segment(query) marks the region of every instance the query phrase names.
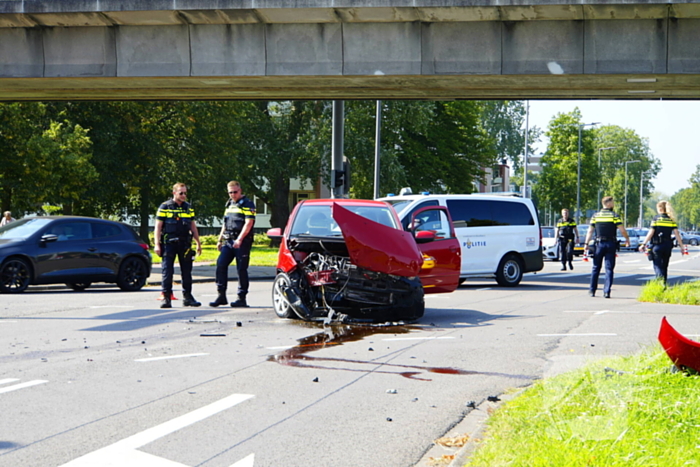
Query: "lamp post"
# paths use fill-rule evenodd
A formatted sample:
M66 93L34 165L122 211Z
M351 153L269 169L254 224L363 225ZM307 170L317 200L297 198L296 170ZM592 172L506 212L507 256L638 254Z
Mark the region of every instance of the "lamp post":
M642 162L639 160L634 160L632 161L626 161L625 164L625 186L624 193L625 197L624 204L624 225L626 228L627 222L627 217L626 219L627 211L627 181L628 165L629 163L633 163Z
M591 126L599 124L601 122L594 122L590 123L578 124L578 153L577 176L577 202L575 219L577 224L579 224L580 216L580 196L581 174L581 138L582 128L586 126Z
M598 148L598 164L599 172L603 171L602 170L601 161L601 151L604 150L608 150L617 149L617 147L604 147L602 148ZM597 205L596 209L599 209L601 205L601 195L600 184L599 184L597 200Z
M638 224L638 228L643 228L643 184L644 176L647 175L651 175L651 172L649 171L646 172L642 171L640 181L640 206Z

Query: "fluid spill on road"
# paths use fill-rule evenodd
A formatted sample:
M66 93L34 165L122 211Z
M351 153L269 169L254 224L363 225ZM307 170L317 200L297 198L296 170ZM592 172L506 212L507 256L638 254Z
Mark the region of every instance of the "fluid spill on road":
M369 336L385 334L406 334L421 328L409 326L373 326L339 325L337 326L325 327L323 331L301 339L297 345L269 357L268 361L276 362L283 365L295 367L356 372L367 372L399 375L409 379L425 381L433 381L429 378L421 377L424 373L430 373L456 375L479 375L500 376L524 379L533 379L533 376L508 374L496 372L473 371L450 367L438 367L387 363L374 360L361 360L338 358L309 356L308 353L330 347L341 345L345 343L359 341ZM334 362L340 364L367 365L374 365L376 369L342 367L338 366L320 366L317 362Z

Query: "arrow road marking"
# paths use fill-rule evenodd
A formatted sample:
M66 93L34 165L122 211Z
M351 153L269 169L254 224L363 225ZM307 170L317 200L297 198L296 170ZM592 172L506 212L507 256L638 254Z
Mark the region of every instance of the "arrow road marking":
M121 467L125 466L134 467L188 467L183 464L158 457L138 450L141 447L167 435L219 413L253 397L255 395L241 394L234 394L216 402L126 438L113 444L84 455L65 464L60 467ZM240 464L244 461L252 462L253 457L249 456L233 465L237 467L251 467L252 463Z

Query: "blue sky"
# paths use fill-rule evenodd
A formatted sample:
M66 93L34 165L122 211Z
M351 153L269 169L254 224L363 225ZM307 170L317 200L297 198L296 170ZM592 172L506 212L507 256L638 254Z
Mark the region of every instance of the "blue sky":
M544 131L552 118L559 112L571 112L577 107L581 110L583 123L600 122L605 125L615 125L625 128L633 129L640 137L647 138L652 154L661 161L662 169L653 181L656 190L670 197L680 189L689 187L688 180L700 162L700 101L606 101L602 100L590 101L573 100L551 101L537 101L531 100L530 106L529 126L537 125ZM546 149L546 140L543 136L536 148L537 155Z

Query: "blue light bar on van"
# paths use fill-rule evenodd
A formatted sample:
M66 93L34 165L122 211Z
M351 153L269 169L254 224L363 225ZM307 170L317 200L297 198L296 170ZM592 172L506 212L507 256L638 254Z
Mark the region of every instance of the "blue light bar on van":
M393 193L389 193L385 196L390 197L392 197L396 195Z
M420 193L423 195L429 195L430 193L429 191L425 191Z

